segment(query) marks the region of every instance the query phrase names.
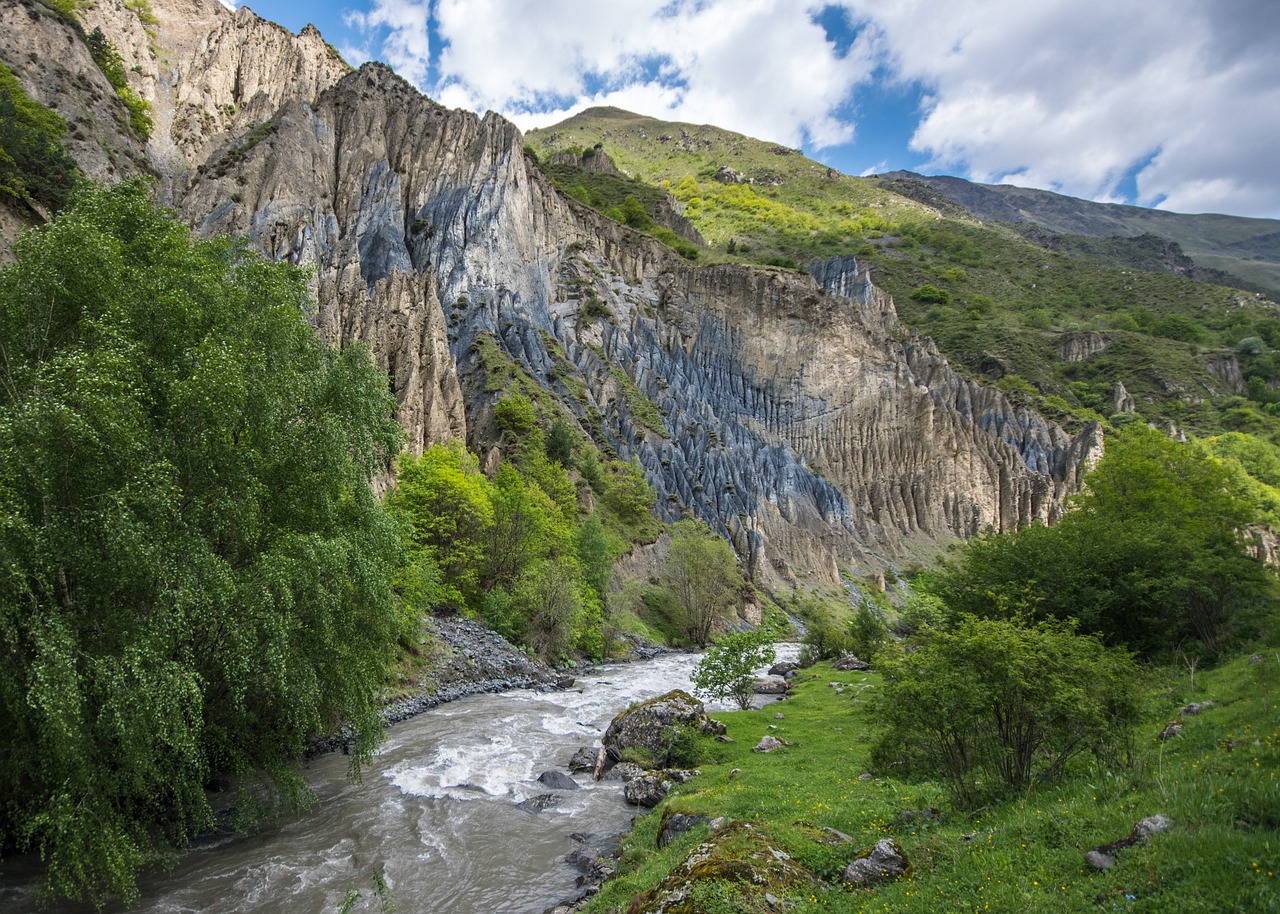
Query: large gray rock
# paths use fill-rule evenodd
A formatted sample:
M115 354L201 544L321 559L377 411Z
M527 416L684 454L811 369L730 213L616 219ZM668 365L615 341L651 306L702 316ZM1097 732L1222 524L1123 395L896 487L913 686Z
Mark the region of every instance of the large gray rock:
M665 767L670 763L673 746L682 728L688 728L707 736L724 734L725 726L707 716L703 703L684 691L674 690L659 697L634 705L617 715L612 721L602 741L611 756L616 759L628 750L639 750L647 755L655 767Z
M672 785L670 781L660 775L652 774L627 781L623 790L624 798L628 804L649 808L654 807L666 797Z
M767 680L757 680L753 683L752 688L753 692L757 694L776 695L784 695L788 690L788 685L784 680L778 679L771 679Z
M851 654L841 657L833 662L832 669L838 671L866 671L870 670L870 664L862 660Z
M851 862L846 868L841 877L841 882L860 887L873 885L894 880L908 871L910 865L900 847L891 839L882 839L871 849Z
M548 770L539 775L537 780L546 787L551 790L571 791L580 789L580 785L572 778L562 772L554 770Z

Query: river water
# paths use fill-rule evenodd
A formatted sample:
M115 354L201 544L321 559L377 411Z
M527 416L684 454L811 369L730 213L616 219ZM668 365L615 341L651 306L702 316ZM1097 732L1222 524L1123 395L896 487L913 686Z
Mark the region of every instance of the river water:
M578 747L598 745L611 718L629 704L679 688L690 690L689 676L699 656L675 653L647 661L594 668L566 692L521 691L475 696L434 708L391 728L378 756L357 785L347 777L347 758L335 753L312 760L304 773L318 800L313 811L288 819L255 835L229 838L185 852L173 871L141 877L142 902L132 910L160 914L237 914L251 910L288 914L337 914L353 888L364 896L351 911L380 910L374 892L375 874L382 874L399 914L538 914L558 901L575 896L578 873L564 858L583 844L570 835L606 835L624 831L638 810L623 803L620 782L593 782L589 774L575 775L581 790L560 792L560 804L536 813L518 805L521 801L551 792L536 780L546 770L566 771L569 758ZM6 861L0 873L0 912L33 912L31 861ZM54 906L55 914L88 911L82 907Z

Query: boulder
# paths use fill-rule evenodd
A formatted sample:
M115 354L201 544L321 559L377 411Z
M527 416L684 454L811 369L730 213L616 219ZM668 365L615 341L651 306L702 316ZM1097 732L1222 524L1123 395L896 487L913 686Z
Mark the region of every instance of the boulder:
M634 897L627 910L632 914L667 914L704 910L694 906L695 890L700 882L730 882L741 896L742 907L736 909L749 911L786 910L779 902L804 890L811 890L822 884L818 878L747 823L735 822L715 831L699 844L655 887Z
M832 666L833 670L840 671L867 671L871 668L869 664L850 654L843 656L835 661Z
M572 772L589 771L593 771L595 767L597 758L598 750L594 748L584 747L577 750L568 762L568 769Z
M1159 814L1145 818L1136 823L1132 833L1140 842L1144 842L1152 836L1169 830L1173 825L1173 820L1165 814Z
M776 694L778 695L787 693L788 686L786 682L782 680L775 679L773 680L756 680L753 684L752 689L755 694Z
M528 798L516 805L527 812L537 813L558 805L563 798L557 794L548 793L538 795Z
M605 780L628 782L637 778L642 777L648 773L645 769L638 765L628 762L620 762L609 769L605 776Z
M694 814L673 813L668 810L663 815L657 839L658 848L665 847L678 837L696 827L709 824L711 820L709 816Z
M1204 702L1187 704L1179 710L1179 717L1196 716L1214 705L1214 701L1206 701Z
M852 886L863 887L891 881L908 872L910 865L902 851L895 841L886 838L881 840L871 849L865 852L848 865L841 877L841 882Z
M780 661L772 666L768 671L769 675L780 676L787 676L787 674L793 672L798 669L798 664L790 661Z
M623 791L624 798L628 804L650 808L654 807L666 797L672 783L659 775L650 774L627 781Z
M580 789L580 785L569 776L561 772L553 770L548 770L539 775L538 781L550 790L565 791L571 791Z
M618 760L627 749L635 749L649 754L655 767L665 767L671 760L672 748L682 728L690 728L704 735L712 736L726 733L724 725L708 717L702 702L682 690L674 690L661 696L628 708L613 719L603 739L603 744L611 757Z

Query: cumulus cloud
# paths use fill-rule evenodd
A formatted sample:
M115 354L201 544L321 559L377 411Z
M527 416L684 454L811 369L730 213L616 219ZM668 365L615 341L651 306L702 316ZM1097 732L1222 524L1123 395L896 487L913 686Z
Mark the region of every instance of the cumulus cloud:
M825 148L853 139L853 123L839 114L857 83L867 78L873 63L861 44L840 52L814 17L826 4L791 0L549 0L439 0L430 5L405 0L374 0L369 13L356 14L349 20L370 35L381 30L388 36L380 51L397 70L446 105L499 110L527 128L592 104L611 104L659 117L706 122L788 144ZM428 14L439 43L430 81L426 79L430 49L426 42Z
M344 16L345 25L366 36L378 34L383 35L380 46L382 58L405 79L420 85L426 81L429 71L431 45L429 29L430 0L375 0L368 12L348 11ZM366 60L374 56L366 45L344 46L343 53L348 60Z
M944 5L918 0L850 0L845 5L856 20L865 23L879 57L897 78L923 84L928 92L911 147L932 156L931 168L967 172L973 179L1045 187L1092 199L1123 199L1136 187L1137 202L1183 211L1211 210L1270 216L1280 215L1280 188L1273 166L1280 122L1280 59L1272 44L1280 30L1280 5L1270 0L1223 0L1214 4L1176 0L1156 4L1131 0L953 0Z

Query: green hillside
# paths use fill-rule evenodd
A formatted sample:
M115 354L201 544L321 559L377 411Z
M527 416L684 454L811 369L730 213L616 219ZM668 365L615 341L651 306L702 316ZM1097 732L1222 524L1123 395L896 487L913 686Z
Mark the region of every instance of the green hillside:
M708 244L699 262L735 261L795 269L836 254L856 254L894 299L906 325L935 339L958 369L1001 388L1070 426L1099 418L1117 425L1137 420L1176 424L1187 433L1204 437L1238 430L1280 443L1280 358L1280 308L1261 290L1234 288L1203 259L1192 264L1164 228L1191 219L1178 236L1203 245L1265 244L1255 220L1153 214L1150 228L1161 237L1084 237L1070 220L1054 226L1077 234L983 221L941 191L919 183L909 198L887 181L843 175L790 149L717 128L656 120L612 108L592 108L551 128L531 131L525 139L539 156L600 144L625 174L669 190ZM1136 414L1118 414L1114 400L1118 381L1134 397ZM1115 235L1134 236L1137 230L1117 221ZM1090 230L1106 231L1096 220Z

